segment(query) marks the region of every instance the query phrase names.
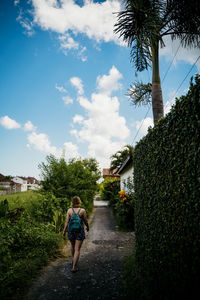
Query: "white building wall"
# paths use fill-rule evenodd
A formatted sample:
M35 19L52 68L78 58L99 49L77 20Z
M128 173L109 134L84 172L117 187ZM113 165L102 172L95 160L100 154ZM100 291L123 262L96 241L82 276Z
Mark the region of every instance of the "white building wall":
M12 180L14 183L21 184L21 192L26 191L27 191L27 180L23 180L23 179L19 177L16 177L12 178Z
M128 192L127 188L125 184L125 182L126 184L129 177L132 181L133 179L133 166L130 166L130 167L126 169L120 173L120 187L121 191L122 189L126 191L127 192Z

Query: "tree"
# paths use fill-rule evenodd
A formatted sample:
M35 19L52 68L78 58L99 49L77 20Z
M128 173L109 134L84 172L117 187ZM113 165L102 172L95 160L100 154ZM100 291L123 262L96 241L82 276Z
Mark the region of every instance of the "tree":
M185 0L181 1L175 0L153 0L125 0L125 9L117 14L118 16L118 21L115 25L115 33L118 33L131 48L130 57L131 55L131 61L135 63L136 70L140 72L152 66L152 104L154 123L156 123L164 114L162 94L161 84L159 72L159 46L164 47L165 45L163 39L164 36L170 35L172 39L180 38L181 44L185 47L200 47L200 16L199 1L195 0ZM135 89L133 85L129 93L130 97L135 99ZM134 104L138 104L137 100Z
M78 195L82 198L86 198L89 193L94 194L97 188L97 181L100 177L100 172L98 168L98 162L94 159L83 159L85 160L78 159L72 159L67 163L63 158L57 159L52 155L46 156L46 163L42 162L39 166L41 172L42 182L41 180L42 188L42 192L50 192L56 197L66 197L70 199L75 195Z
M110 169L112 172L115 169L119 169L120 167L128 156L130 155L133 156L134 150L133 146L129 145L125 145L122 150L117 151L117 152L110 157L111 158Z

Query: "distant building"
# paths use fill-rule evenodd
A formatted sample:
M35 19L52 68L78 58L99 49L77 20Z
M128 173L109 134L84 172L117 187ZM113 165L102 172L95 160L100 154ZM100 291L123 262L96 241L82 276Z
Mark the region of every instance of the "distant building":
M134 181L133 180L133 170L134 172L133 165L133 160L132 156L128 156L127 158L122 165L118 170L118 174L120 174L120 187L121 191L122 189L128 192L127 185L128 180Z
M111 170L107 168L108 169L104 168L103 171L103 177L104 179L109 178L119 178L120 176L121 175L117 174L116 175L117 169L114 169L112 172Z
M10 179L6 179L10 177L9 176L5 176L2 174L0 174L0 185L4 190L1 191L0 194L6 194L18 192L23 192L29 190L39 190L40 188L40 184L39 182L36 178L32 177L28 177L16 176Z
M21 177L16 177L18 176L14 177L13 176L12 181L16 184L20 184L21 186L21 192L27 191L28 190L27 187L27 180L26 180Z

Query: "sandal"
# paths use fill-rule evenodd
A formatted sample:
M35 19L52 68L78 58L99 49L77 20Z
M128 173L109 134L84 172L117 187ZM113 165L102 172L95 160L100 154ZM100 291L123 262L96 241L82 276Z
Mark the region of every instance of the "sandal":
M71 272L74 273L78 272L79 270L77 267L74 271L72 268Z

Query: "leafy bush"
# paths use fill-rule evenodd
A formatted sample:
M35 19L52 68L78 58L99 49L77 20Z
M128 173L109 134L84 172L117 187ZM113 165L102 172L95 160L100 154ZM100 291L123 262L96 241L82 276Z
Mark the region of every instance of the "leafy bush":
M66 197L71 200L73 196L77 195L81 198L84 208L91 212L93 205L93 199L98 187L97 185L97 181L100 177L100 172L98 168L98 162L94 159L71 159L68 163L63 159L57 159L52 155L46 157L47 163L41 163L40 167L42 174L42 190L43 194L50 193L57 199L65 199Z
M61 240L61 237L54 232L53 226L40 223L37 223L25 213L23 213L18 220L14 222L5 218L1 218L0 227L0 284L1 285L0 296L3 299L7 298L11 299L12 297L17 298L16 294L20 293L20 289L24 289L25 283L33 277L41 266L47 263L49 257L54 252Z
M114 205L115 202L118 197L118 193L120 189L120 182L119 178L115 177L113 178L109 178L105 179L103 183L102 182L100 191L102 199L105 200L109 201L110 206Z
M196 299L194 295L199 291L200 265L200 203L199 199L200 189L200 148L199 143L200 121L200 78L197 74L194 84L191 80L189 92L180 98L167 116L159 121L157 125L135 146L134 167L134 173L136 204L135 222L136 248L131 282L132 296L136 299L184 299Z

